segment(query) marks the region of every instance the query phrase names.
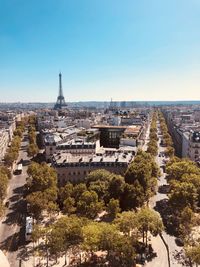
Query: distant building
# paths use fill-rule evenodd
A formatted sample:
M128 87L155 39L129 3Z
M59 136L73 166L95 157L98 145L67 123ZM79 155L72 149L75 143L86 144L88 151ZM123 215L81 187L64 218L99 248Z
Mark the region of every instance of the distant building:
M193 132L192 134L191 132L189 139L188 156L190 159L196 162L200 162L200 132Z
M1 161L4 157L9 143L10 137L9 139L9 134L8 130L3 129L1 130L0 131L0 159Z

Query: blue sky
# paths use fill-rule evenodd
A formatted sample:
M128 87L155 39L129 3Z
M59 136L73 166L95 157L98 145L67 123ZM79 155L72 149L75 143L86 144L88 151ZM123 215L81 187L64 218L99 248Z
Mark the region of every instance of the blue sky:
M36 101L55 102L58 91L58 74L60 70L63 75L63 88L66 101L102 100L109 101L111 97L115 100L200 100L200 0L194 0L47 0L0 0L0 102L17 101Z

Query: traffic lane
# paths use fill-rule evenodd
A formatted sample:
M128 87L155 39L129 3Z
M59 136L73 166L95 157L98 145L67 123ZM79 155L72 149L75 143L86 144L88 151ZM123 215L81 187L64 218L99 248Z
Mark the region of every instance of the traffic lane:
M4 217L0 224L0 233L1 247L6 252L8 259L11 264L11 266L15 266L13 262L15 262L17 255L18 251L17 251L20 246L24 244L24 213L26 209L26 204L23 198L24 186L26 184L27 170L28 166L23 166L22 174L18 175L12 175L12 177L9 181L9 185L7 198L9 199L9 206L5 213ZM26 153L25 148L29 142L25 141L21 143L21 147L19 152L18 161L22 159L30 160Z
M165 232L163 232L163 236L167 244L168 244L170 257L171 266L175 266L180 267L184 265L185 258L184 257L183 248L177 245L175 241L176 238L174 236L170 235ZM177 257L177 255L179 255L182 254L182 258Z
M26 174L22 174L22 175L15 176L13 177L8 196L9 202L9 206L5 214L4 220L2 220L2 223L0 227L0 234L2 245L7 242L5 240L12 234L14 234L17 230L16 226L22 226L23 216L23 211L25 211L25 205L23 197L24 187L24 185L26 181Z
M162 240L159 235L155 237L152 236L151 238L151 242L153 249L154 247L154 252L156 252L157 256L151 260L152 261L147 262L145 266L150 267L168 267L168 258L166 248Z

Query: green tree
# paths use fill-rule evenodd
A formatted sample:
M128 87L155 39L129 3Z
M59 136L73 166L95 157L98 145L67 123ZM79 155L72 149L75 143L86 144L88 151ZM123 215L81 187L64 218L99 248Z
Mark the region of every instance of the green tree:
M197 264L197 267L200 263L200 245L196 245L194 246L190 246L185 248L186 252L186 254L192 261L192 262Z
M100 246L102 250L106 250L107 252L107 259L109 262L110 266L127 266L125 267L132 266L135 262L135 256L136 256L134 248L134 244L132 239L126 236L123 236L116 227L117 226L109 224L103 223L101 223L100 226L101 230L100 231Z
M37 155L39 153L39 149L36 143L32 143L30 144L29 145L27 151L29 157L33 157Z
M126 183L124 187L124 191L120 200L120 207L124 210L136 209L138 207L142 206L145 200L145 196L144 191L142 187L138 181L135 181L133 185L132 184L128 184Z
M102 182L109 182L111 178L111 173L108 171L103 169L99 169L94 171L93 171L88 174L85 179L85 180L88 186L91 182L101 181Z
M148 208L143 208L137 212L136 215L136 219L138 230L142 233L143 239L143 243L145 243L147 247L148 233L149 231L151 234L156 236L157 234L161 233L164 227L163 226L162 220L159 214L159 213L156 212Z
M125 236L129 236L133 235L133 234L138 236L137 224L136 220L136 216L135 212L131 211L127 211L119 214L118 215L114 222L114 223L117 227Z
M98 200L98 195L93 191L87 191L83 192L77 204L77 212L89 218L94 219L97 215L99 212L103 210L103 203L99 201Z
M84 226L83 227L83 241L82 246L83 250L87 251L88 253L92 253L97 251L100 250L101 231L101 225L100 223L92 222Z
M177 211L181 211L182 210L186 207L190 207L193 211L196 207L198 198L197 193L197 191L195 187L192 183L182 182L183 183L175 182L172 185L172 189L169 195L169 204L173 207L175 207Z
M47 207L48 201L44 196L43 192L37 191L39 192L34 192L30 194L26 197L27 202L30 204L30 210L33 215L33 216L35 219L39 219L43 210L45 210Z
M31 181L31 186L30 191L32 192L39 191L43 191L52 187L56 187L57 185L57 175L54 169L50 167L46 164L40 164L33 162L28 168L28 174Z
M183 175L187 175L185 174L191 175L193 174L200 175L200 170L194 162L184 159L185 160L177 161L172 161L172 163L167 165L166 171L167 173L167 179L170 180L178 180L180 181L182 179Z
M5 165L9 167L11 167L17 156L17 152L9 152L7 153L6 154L4 158L5 164Z
M8 184L8 177L5 173L1 172L0 173L0 200L3 200L6 195L7 188Z
M121 210L119 204L119 200L117 199L113 199L114 198L110 199L110 200L107 206L107 211L110 216L114 218L116 217L116 216L120 211Z
M195 221L195 215L191 208L187 207L185 207L182 211L180 215L179 224L179 232L183 240L185 240L187 243L190 234L194 225Z
M122 195L124 191L125 182L123 177L120 175L116 175L114 174L110 177L112 177L109 183L108 189L109 199L113 198L115 199L119 199Z
M76 209L75 205L75 201L74 198L70 197L69 197L65 199L63 203L63 209L64 213L70 214L75 213Z
M79 200L82 194L86 191L87 191L87 189L86 184L82 183L75 185L73 189L72 196L75 200L76 202L76 204Z

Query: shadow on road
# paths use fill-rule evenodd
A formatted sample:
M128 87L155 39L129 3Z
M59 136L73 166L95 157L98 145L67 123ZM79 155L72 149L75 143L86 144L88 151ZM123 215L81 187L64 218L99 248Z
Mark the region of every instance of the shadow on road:
M165 226L165 231L166 229L167 234L177 237L178 235L177 231L178 227L178 223L175 218L173 214L172 208L170 206L168 202L168 199L163 199L161 200L156 202L156 207L155 205L154 209L159 212L162 218L164 226Z
M11 252L17 251L18 249L18 244L17 246L19 239L19 233L14 233L14 234L10 236L2 242L1 242L0 246L1 250L5 250Z

